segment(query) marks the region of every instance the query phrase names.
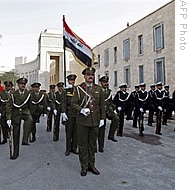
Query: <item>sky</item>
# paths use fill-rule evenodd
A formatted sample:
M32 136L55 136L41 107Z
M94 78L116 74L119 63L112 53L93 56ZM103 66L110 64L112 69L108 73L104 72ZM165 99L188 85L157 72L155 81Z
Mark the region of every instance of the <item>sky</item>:
M8 0L4 1L0 1L0 66L14 68L15 62L15 57L19 57L22 56L27 57L27 62L36 59L38 51L38 40L40 33L46 29L56 29L61 30L63 29L62 20L64 14L66 21L70 28L88 44L92 48L115 34L126 28L127 21L131 25L152 12L171 1L169 0L121 0L123 1L115 0L104 0L98 1L92 0L80 1L82 0L74 1L70 0L54 1L53 2L49 1L13 1Z

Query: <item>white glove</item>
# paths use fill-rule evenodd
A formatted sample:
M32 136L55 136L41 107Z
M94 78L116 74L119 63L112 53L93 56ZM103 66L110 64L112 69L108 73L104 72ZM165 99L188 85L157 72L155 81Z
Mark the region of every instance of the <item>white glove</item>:
M104 124L104 120L102 119L101 121L100 119L99 128L103 126Z
M72 88L74 87L70 84L66 84L68 85L65 87L67 89Z
M123 109L120 107L117 108L119 112L120 111Z
M9 128L11 125L11 120L7 120L7 124Z
M47 107L47 110L50 111L52 109L49 107Z
M2 115L0 112L0 119Z
M47 114L43 114L43 117L47 117Z
M88 108L82 108L80 112L81 113L85 116L87 117L90 113L90 109Z
M158 108L161 112L162 111L162 107L160 106L158 106Z
M144 112L143 108L138 109L141 111L139 112Z
M64 121L67 121L68 119L67 115L65 113L61 113L62 117L63 122Z
M54 115L57 115L57 110L55 108L53 111Z

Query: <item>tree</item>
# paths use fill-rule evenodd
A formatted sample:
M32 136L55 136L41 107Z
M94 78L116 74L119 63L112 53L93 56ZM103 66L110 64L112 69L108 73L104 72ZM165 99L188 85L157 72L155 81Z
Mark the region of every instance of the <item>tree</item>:
M0 79L3 85L3 82L7 81L11 81L15 87L16 83L16 81L18 77L17 76L15 73L11 71L12 72L4 72L4 73L0 75Z

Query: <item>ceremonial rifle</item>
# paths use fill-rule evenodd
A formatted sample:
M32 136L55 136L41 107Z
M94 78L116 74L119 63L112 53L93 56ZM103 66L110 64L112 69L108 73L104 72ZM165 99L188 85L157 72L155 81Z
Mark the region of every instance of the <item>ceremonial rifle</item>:
M9 143L10 155L10 159L12 159L12 132L13 126L11 125L8 130L9 138Z

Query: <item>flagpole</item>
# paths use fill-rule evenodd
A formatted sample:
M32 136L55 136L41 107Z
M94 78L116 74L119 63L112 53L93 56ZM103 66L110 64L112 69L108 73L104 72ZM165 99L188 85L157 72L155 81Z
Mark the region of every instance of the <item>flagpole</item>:
M63 32L63 42L64 56L64 83L66 87L66 55L65 51L66 53L65 48L65 33ZM64 25L65 15L63 15L63 30L64 32Z

